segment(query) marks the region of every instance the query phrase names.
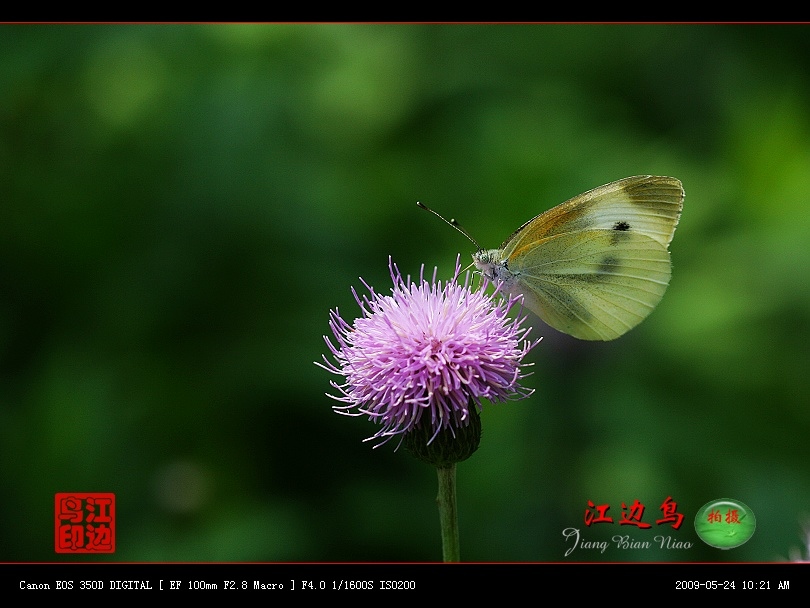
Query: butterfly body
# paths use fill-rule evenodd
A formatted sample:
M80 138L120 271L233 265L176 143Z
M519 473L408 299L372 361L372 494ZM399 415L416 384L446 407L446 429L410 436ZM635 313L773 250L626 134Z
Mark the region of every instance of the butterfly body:
M680 181L670 177L636 175L593 189L543 213L522 225L498 249L480 250L473 255L474 264L484 276L500 286L501 291L514 295L522 295L525 306L554 328L581 339L592 340L612 340L624 334L646 318L661 299L669 283L671 272L669 245L680 217L684 195Z

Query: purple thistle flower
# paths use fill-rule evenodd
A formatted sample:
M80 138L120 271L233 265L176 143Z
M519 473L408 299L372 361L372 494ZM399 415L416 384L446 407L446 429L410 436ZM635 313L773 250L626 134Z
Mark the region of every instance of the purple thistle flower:
M370 294L361 298L351 289L363 314L350 324L341 317L337 309L330 311L330 327L337 344L323 336L336 362L323 357L325 364L316 363L326 370L344 377L345 383L330 382L340 395L327 395L345 404L333 407L337 413L354 416L366 415L383 428L366 440L381 439L379 446L397 435L402 436L427 423L432 431L428 444L444 429L453 433L469 424L471 406L481 410L483 399L495 402L527 397L534 392L520 386L519 380L525 376L523 357L538 343L525 339L531 328L521 328L526 317L510 318L507 313L518 300L513 297L506 300L485 293L486 283L476 290L469 288L469 272L462 285L457 282L460 266L457 258L454 278L444 283L436 280L437 269L431 281L424 279L424 265L417 283L403 277L389 258L389 267L393 285L391 295L381 296L363 281Z

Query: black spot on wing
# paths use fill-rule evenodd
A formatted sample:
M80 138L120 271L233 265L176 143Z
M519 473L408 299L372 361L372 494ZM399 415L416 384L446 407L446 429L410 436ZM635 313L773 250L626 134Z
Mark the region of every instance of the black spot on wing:
M616 245L621 242L630 232L631 227L628 221L616 221L612 228L611 234L610 245Z
M599 265L598 272L599 275L610 274L614 274L616 270L620 264L619 259L611 255L607 255L602 258Z
M603 283L618 273L622 265L620 258L610 254L605 254L598 262L594 262L591 266L592 270L589 272L584 272L576 274L576 280L582 283L598 284Z

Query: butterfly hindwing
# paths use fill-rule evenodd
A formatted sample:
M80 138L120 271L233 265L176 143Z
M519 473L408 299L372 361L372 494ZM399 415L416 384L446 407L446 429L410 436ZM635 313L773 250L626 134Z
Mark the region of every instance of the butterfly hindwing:
M620 336L646 318L663 296L670 278L670 256L665 246L642 234L623 232L618 240L612 230L591 230L577 233L565 233L546 240L531 255L517 256L509 260L509 270L518 277L525 304L552 327L581 339L609 340Z

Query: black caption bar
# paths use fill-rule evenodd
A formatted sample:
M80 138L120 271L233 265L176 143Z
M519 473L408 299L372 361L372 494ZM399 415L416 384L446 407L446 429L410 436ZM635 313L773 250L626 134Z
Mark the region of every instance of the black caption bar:
M580 563L459 564L283 563L126 563L0 564L0 593L47 591L95 593L214 593L235 595L260 592L279 595L302 594L434 594L438 591L456 594L460 597L477 596L484 591L532 591L535 595L559 591L573 597L609 597L621 588L623 593L640 592L670 593L686 596L701 593L744 596L753 594L798 593L807 598L810 563L724 563L720 564Z

